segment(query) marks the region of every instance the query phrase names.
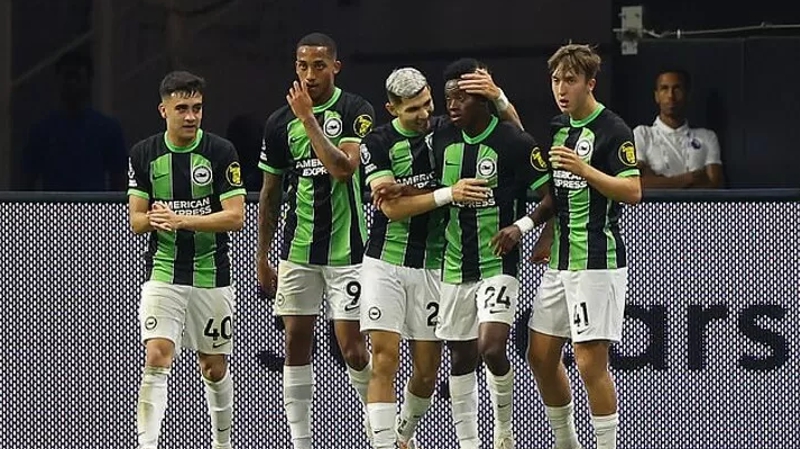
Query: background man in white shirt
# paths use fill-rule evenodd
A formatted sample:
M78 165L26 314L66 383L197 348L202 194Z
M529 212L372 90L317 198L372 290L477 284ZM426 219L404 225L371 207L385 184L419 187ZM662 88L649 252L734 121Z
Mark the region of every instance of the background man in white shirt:
M722 188L724 184L719 142L714 131L702 128L691 128L686 119L686 108L691 86L691 80L687 71L677 69L663 70L657 75L654 97L660 111L652 126L640 125L633 130L638 162L643 188Z

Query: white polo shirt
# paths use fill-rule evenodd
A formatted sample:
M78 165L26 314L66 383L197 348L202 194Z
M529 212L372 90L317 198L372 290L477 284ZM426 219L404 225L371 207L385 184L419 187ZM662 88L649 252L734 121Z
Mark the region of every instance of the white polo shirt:
M633 131L637 156L638 160L645 163L657 174L663 176L674 176L700 169L711 164L721 164L720 149L718 139L714 131L702 128L690 128L687 121L676 130L668 126L657 117L652 126L641 125L636 127Z

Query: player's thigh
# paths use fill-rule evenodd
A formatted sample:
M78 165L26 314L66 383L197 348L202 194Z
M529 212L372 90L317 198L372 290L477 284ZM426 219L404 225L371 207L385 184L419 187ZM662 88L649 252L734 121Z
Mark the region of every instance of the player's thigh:
M186 318L186 313L191 287L182 285L176 285L158 281L147 281L142 286L141 296L138 314L140 326L141 339L143 343L155 338L166 339L172 341L177 350L181 345L183 331Z
M621 340L624 315L625 297L627 289L627 268L606 270L586 270L568 273L564 283L567 294L568 309L571 315L571 336L574 343L601 340L616 342Z
M478 283L472 282L457 284L450 284L442 282L441 287L441 292L439 306L439 317L436 323L436 337L445 341L463 341L476 340L478 336L478 312L475 299Z
M548 268L544 271L533 305L528 325L529 329L542 334L562 338L570 338L571 334L569 309L561 271Z
M235 298L235 289L231 286L216 288L193 288L187 309L187 315L184 341L186 347L193 349L203 354L228 354L232 352L234 328Z
M356 265L342 266L333 267L329 266L323 267L324 281L324 292L327 299L327 315L329 319L336 321L353 321L358 322L360 319L360 308L363 289L360 280L361 263Z
M399 335L403 334L404 320L406 312L406 296L403 283L397 266L374 258L365 257L360 271L361 296L359 305L360 313L360 328L362 332L378 331L391 332Z
M518 300L519 282L515 277L507 275L497 275L481 280L479 283L474 300L478 311L478 317L479 323L501 323L512 326L514 322Z
M322 304L325 282L321 266L306 264L300 264L284 260L281 260L278 267L278 282L273 314L280 316L289 315L318 315Z
M441 290L441 270L429 269L415 269L406 267L400 270L406 298L404 335L407 339L417 341L441 341L436 335L436 326L439 319Z

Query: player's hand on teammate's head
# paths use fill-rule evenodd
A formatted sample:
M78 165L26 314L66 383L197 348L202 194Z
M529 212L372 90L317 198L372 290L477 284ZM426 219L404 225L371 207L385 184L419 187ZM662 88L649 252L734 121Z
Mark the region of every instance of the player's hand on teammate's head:
M314 117L313 110L313 102L304 83L299 81L294 81L286 97L287 102L295 116L301 119L308 119Z
M484 179L470 178L465 178L459 180L452 188L452 196L454 202L465 203L478 203L486 201L491 195L491 189L487 185L487 181Z
M490 242L495 256L503 256L510 252L520 241L522 234L520 228L516 225L513 224L502 229L494 236Z
M266 258L258 257L256 263L258 284L260 289L264 292L268 299L273 299L275 296L277 288L277 271L271 266Z
M458 82L459 88L469 94L482 96L493 101L499 98L501 94L500 88L495 84L491 75L484 69L477 69L475 72L463 74Z
M579 176L584 177L587 169L590 166L573 150L564 146L553 146L550 151L549 156L549 162L554 169L560 169L568 171Z

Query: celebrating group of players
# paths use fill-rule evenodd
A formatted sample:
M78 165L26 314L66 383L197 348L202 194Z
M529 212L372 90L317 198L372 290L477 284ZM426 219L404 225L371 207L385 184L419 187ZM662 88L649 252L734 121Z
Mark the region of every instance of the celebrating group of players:
M625 250L618 223L621 203L638 203L641 193L632 132L624 122L592 96L601 59L590 46L573 44L560 47L548 61L553 94L562 114L553 120L550 148L542 148L523 128L516 110L483 65L472 58L455 61L444 70L446 116L434 116L434 96L424 74L410 67L396 69L386 78L387 109L395 119L373 129L374 109L365 99L335 87L334 79L340 68L335 41L323 34L313 32L297 42L295 67L298 79L289 90L286 104L267 119L259 166L265 174L259 202L257 271L260 285L274 300L274 312L282 317L287 335L282 397L294 449L312 448L311 406L314 390L311 352L314 324L324 302L348 369L349 379L365 407L364 426L372 448L416 448L415 429L430 406L445 341L452 361L449 382L452 417L460 449L479 448L477 370L483 361L494 415L493 448L515 448L512 414L514 374L505 351L518 300L519 243L523 235L547 222L536 246L549 248L549 266L543 275L530 318L528 359L559 449L580 449L574 423L571 389L561 360L564 343L572 341L578 368L588 395L598 449L615 448L618 419L615 385L608 369L609 344L621 339L627 278ZM167 381L177 348L184 347L197 351L212 423L214 449L231 449L233 386L226 359L232 349L234 302L227 233L243 228L244 192L236 150L229 141L201 130L204 80L188 72L172 72L161 82L159 110L168 128L131 148L129 199L131 224L135 233L150 233L139 313L146 358L139 394L137 416L139 449L156 449L167 402ZM413 368L398 415L394 386L402 338L410 342ZM288 177L289 193L277 270L267 262L279 220L284 175ZM368 232L361 191L368 187L376 210ZM526 215L526 193L533 188L540 198L531 215Z

